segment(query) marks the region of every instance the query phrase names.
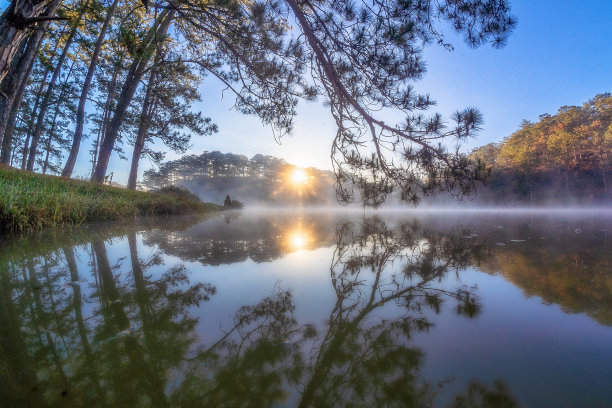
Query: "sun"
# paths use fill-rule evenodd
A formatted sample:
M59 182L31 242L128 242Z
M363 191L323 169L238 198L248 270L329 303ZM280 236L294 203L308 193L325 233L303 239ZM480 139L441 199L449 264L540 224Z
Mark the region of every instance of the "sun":
M303 184L307 181L308 177L305 171L301 169L297 169L292 173L291 178L294 184L299 185Z

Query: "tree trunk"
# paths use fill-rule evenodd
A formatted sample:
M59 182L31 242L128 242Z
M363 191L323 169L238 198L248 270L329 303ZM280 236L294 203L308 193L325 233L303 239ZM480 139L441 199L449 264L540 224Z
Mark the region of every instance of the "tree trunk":
M76 124L71 149L66 163L61 175L64 177L71 177L74 168L80 147L85 119L85 106L90 86L95 72L106 33L118 4L118 0L114 0L108 11L100 32L97 39L94 50L83 85L78 105L76 117Z
M115 98L115 91L117 83L117 78L121 69L121 64L115 62L115 65L112 76L111 81L109 84L107 98L103 109L102 116L102 122L98 131L97 139L95 141L92 153L92 170L91 168L92 180L97 163L98 153L101 141L104 137L106 131L109 114L111 110L112 104Z
M50 128L46 146L46 153L44 162L42 168L42 174L46 174L47 168L49 163L50 153L52 149L53 136L55 132L55 129L57 121L57 117L59 113L59 101L56 107L55 112L53 118L51 128Z
M55 128L57 116L57 108L56 111L48 137L46 147L46 153L44 162L42 166L42 174L46 174L46 171L48 166L50 154L52 143L52 139Z
M29 39L25 52L18 65L17 72L18 76L16 81L4 81L8 83L12 82L11 86L14 91L11 95L7 95L11 99L6 108L7 112L6 117L1 117L0 128L0 137L2 140L2 152L0 158L0 163L8 164L11 160L12 142L16 121L17 114L34 64L36 55L41 45L44 31L42 26Z
M151 101L152 90L154 86L159 62L159 53L156 53L147 86L141 112L139 119L139 125L133 153L127 188L131 190L136 190L138 168L139 160L146 141L146 136L150 126L151 116L149 112L152 100Z
M25 170L25 169L27 162L28 151L29 143L31 137L31 133L28 133L24 142L23 150L22 155L22 160L21 167L20 165L21 170Z
M36 126L31 138L31 144L29 148L29 153L27 161L26 170L33 171L37 147L44 125L44 120L56 82L59 77L62 68L75 36L78 30L76 24L72 29L66 41L64 48L56 66L44 97L41 104L37 119Z
M52 149L52 144L55 132L56 125L57 123L57 119L61 105L61 103L64 99L65 95L65 86L71 77L75 65L74 60L69 70L66 81L62 85L62 89L55 105L55 109L52 122L47 141L46 151L46 155L43 166L42 173L45 174L49 163L50 153Z
M146 70L152 52L158 41L163 41L175 12L174 10L164 10L159 16L148 32L143 43L139 57L134 60L131 65L122 88L118 103L108 129L102 142L96 167L92 177L92 181L99 183L103 182L111 155L123 120L140 81Z
M34 116L38 110L43 95L44 85L46 84L48 75L51 72L49 67L47 67L42 77L42 79L36 94L34 106L31 113L31 117L29 123L28 123L31 130L33 124ZM24 143L22 160L21 167L24 171L27 163L27 161L29 143L31 136L31 132L29 130ZM56 42L53 54L54 56L56 52L59 44L59 42Z
M14 58L18 52L22 43L31 33L31 27L40 21L49 21L55 14L60 2L59 0L25 0L21 1L11 1L8 7L0 18L0 85L9 72Z
M148 118L143 120L141 116L141 122L139 127L137 136L134 147L131 164L127 187L130 190L136 190L138 167L139 161L145 142L146 135L148 127L142 122L148 120Z
M0 90L0 143L2 143L5 128L18 86L19 82L19 72L24 69L23 64L28 46L32 41L33 36L31 36L18 53L18 57L15 57L5 80L2 82Z

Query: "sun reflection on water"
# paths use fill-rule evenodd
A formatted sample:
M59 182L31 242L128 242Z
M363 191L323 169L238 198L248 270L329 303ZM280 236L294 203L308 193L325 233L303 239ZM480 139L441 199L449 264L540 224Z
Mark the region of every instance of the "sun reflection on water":
M292 247L296 250L300 250L305 248L307 243L307 238L303 233L299 232L295 232L290 236L289 240Z
M283 250L288 253L291 252L303 250L312 249L316 246L316 235L313 230L303 223L301 219L298 219L294 225L286 229L284 233L281 236Z

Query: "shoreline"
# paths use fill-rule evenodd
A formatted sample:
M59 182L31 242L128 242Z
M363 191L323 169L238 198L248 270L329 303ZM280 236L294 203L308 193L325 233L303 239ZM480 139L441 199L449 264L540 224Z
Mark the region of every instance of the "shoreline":
M0 165L0 234L9 235L40 230L44 228L65 225L78 225L88 222L118 220L137 217L179 215L208 215L223 210L220 205L202 202L198 197L185 190L169 188L159 192L134 191L121 188L97 184L86 181L28 172Z

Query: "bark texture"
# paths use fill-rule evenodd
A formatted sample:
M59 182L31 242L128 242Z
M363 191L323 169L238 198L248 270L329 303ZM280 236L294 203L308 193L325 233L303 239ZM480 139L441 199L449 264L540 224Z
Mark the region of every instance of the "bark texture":
M20 47L23 42L32 32L32 27L37 23L43 21L48 21L54 17L60 2L59 0L13 0L5 11L0 17L0 82L1 84L9 72L13 60L19 51Z

